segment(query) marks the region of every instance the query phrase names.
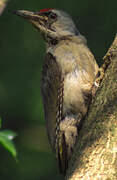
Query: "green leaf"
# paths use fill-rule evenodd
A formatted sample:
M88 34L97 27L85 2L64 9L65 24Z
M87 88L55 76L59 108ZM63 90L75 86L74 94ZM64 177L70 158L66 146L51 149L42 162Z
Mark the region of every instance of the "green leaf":
M10 140L14 139L17 135L16 133L10 130L4 130L0 132L1 134L1 132L5 134L3 135L8 138Z
M1 131L0 134L0 143L11 153L13 157L16 157L17 155L17 153L14 145L12 141L12 140L16 135L17 134L9 130L3 130L5 131Z

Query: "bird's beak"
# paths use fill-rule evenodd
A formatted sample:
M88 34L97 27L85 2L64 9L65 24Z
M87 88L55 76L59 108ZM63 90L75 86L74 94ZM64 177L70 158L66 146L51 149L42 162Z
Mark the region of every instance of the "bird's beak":
M15 14L24 18L28 20L32 20L36 21L40 19L44 19L41 17L43 17L41 13L40 14L38 13L37 15L37 13L24 10L16 10L18 11L14 11L14 15Z
M24 10L18 10L13 13L24 18L25 19L26 19L34 25L39 28L39 24L42 26L44 26L44 23L47 22L47 17L43 15L43 13L36 12L32 12Z

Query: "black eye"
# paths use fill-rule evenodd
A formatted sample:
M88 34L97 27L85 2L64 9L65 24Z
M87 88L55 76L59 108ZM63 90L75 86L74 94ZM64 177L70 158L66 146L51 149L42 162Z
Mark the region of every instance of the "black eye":
M52 13L48 16L52 19L56 19L57 15L53 13Z

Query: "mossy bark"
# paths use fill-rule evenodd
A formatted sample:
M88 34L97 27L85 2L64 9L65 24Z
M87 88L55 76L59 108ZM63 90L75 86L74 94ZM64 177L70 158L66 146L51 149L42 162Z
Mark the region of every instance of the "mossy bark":
M114 41L104 58L106 63L109 59L111 62L106 71L104 77L96 94L95 99L91 105L87 116L84 121L83 126L80 132L73 156L69 164L69 168L65 180L79 180L81 179L86 180L91 179L89 180L100 179L105 180L110 179L114 180L117 179L117 35ZM105 65L102 66L105 67Z

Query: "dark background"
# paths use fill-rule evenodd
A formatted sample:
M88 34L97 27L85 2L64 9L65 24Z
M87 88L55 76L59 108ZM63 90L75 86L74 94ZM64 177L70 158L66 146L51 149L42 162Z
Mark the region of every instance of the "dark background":
M6 150L0 145L0 180L36 180L63 179L59 175L55 159L48 144L45 127L45 122L43 116L43 110L40 92L40 77L45 50L45 45L43 40L39 33L27 22L19 17L15 16L12 12L15 10L22 9L26 10L37 11L43 8L48 8L48 7L61 9L69 13L73 18L79 30L88 40L88 45L94 54L99 64L102 64L102 58L107 50L113 39L117 28L117 0L108 0L76 0L72 1L66 0L59 1L55 0L10 0L4 12L0 18L0 115L3 120L3 128L15 131L18 135L14 141L18 152L18 162L16 162Z

